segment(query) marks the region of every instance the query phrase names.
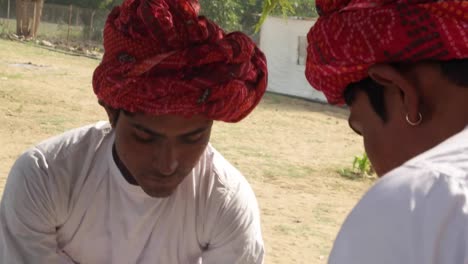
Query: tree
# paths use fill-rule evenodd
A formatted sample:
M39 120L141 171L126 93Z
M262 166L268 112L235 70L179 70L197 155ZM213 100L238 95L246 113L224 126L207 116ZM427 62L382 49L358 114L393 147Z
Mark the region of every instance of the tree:
M248 34L254 34L255 28L258 30L260 26L269 14L276 15L307 17L313 17L317 16L315 9L315 0L200 0L203 15L205 15L216 22L228 31L242 31Z
M82 8L95 9L107 9L113 6L121 4L124 0L47 0L47 3L62 5L72 5L77 6Z
M281 13L286 16L291 16L291 15L295 16L304 17L314 17L318 16L315 6L315 0L263 0L263 5L262 14L258 24L257 25L257 31L261 25L265 20L269 14L276 14Z
M42 9L44 4L44 0L16 0L16 7L17 29L17 34L26 38L34 38L36 37L40 22L42 13Z
M102 41L102 34L101 30L95 30L98 29L102 29L105 23L106 15L114 6L122 4L123 0L47 0L47 4L52 4L66 6L70 6L69 12L71 13L71 17L77 21L76 24L80 23L82 27L82 34L83 40L90 41L88 40L98 41Z
M240 20L240 16L243 11L239 1L233 0L199 0L202 7L201 11L203 15L208 17L218 23L223 28L229 30L237 30L237 26Z
M249 33L257 22L255 16L261 12L262 8L262 0L200 0L201 10L202 14L214 21L227 31L243 31ZM256 21L253 24L252 21Z
M242 31L248 34L253 34L257 25L257 31L260 25L266 18L268 14L291 16L311 17L316 16L315 7L315 0L199 0L202 7L202 13L219 24L228 31ZM27 37L35 37L39 26L44 0L16 0L17 24L17 34ZM109 9L113 6L121 4L124 0L47 0L47 3L66 5L73 5L84 8L95 9Z

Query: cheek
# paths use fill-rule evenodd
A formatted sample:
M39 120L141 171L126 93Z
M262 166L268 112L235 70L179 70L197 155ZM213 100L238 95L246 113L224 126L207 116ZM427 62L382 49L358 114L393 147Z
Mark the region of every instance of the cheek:
M371 135L363 135L363 141L365 150L370 160L374 163L376 154L376 151L378 151L378 149L375 138Z
M395 163L395 160L398 156L398 152L396 152L400 143L398 136L387 128L387 130L379 130L364 136L364 145L369 158L375 170L379 176L381 176L393 168Z
M151 164L152 150L150 146L139 144L134 142L131 137L123 134L119 135L116 135L116 148L120 158L130 172L134 175L139 173L141 169L147 167Z
M386 158L388 158L388 151L386 143L386 139L381 135L383 134L376 131L371 131L363 135L363 138L365 150L371 162L373 167L378 174L381 170L385 163Z

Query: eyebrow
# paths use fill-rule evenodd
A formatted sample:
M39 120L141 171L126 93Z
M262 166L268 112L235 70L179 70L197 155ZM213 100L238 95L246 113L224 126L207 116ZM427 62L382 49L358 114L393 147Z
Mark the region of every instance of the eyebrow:
M153 136L160 137L165 137L165 135L152 130L141 125L140 124L132 123L132 126L137 129L142 131ZM195 135L196 135L205 131L208 130L209 126L205 126L183 134L178 136L179 137L189 137Z

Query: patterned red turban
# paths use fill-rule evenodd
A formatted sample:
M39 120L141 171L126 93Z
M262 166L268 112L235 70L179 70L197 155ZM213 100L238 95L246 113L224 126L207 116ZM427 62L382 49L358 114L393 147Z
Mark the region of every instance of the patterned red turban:
M308 54L306 70L306 76L311 85L325 94L329 102L333 104L344 104L343 94L346 87L351 83L359 81L367 77L369 68L372 64L399 62L413 62L429 60L443 61L468 57L468 1L403 0L316 0L317 10L321 16L308 34Z
M126 0L120 7L116 7L108 17L104 31L104 44L105 52L101 65L95 70L93 80L94 91L100 101L113 108L154 115L175 114L186 116L201 114L211 119L229 122L237 122L247 116L261 100L267 85L267 72L265 56L256 46L250 38L239 32L228 34L211 21L198 15L199 5L197 0Z

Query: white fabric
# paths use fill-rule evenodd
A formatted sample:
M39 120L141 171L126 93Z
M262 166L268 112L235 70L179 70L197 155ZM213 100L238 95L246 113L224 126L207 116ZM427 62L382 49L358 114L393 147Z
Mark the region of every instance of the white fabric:
M409 161L400 167L390 172L377 182L362 199L347 218L336 240L329 260L329 264L394 264L459 264L468 263L468 128L439 145Z
M128 184L113 161L111 153L114 135L107 121L94 125L74 130L55 138L48 140L23 154L14 165L8 178L0 210L0 263L22 263L29 264L74 263L91 264L114 263L159 263L164 264L181 263L185 264L198 263L208 264L221 263L262 263L264 250L260 227L258 204L250 186L241 174L209 145L198 164L178 188L174 194L164 200L148 197L139 187Z

